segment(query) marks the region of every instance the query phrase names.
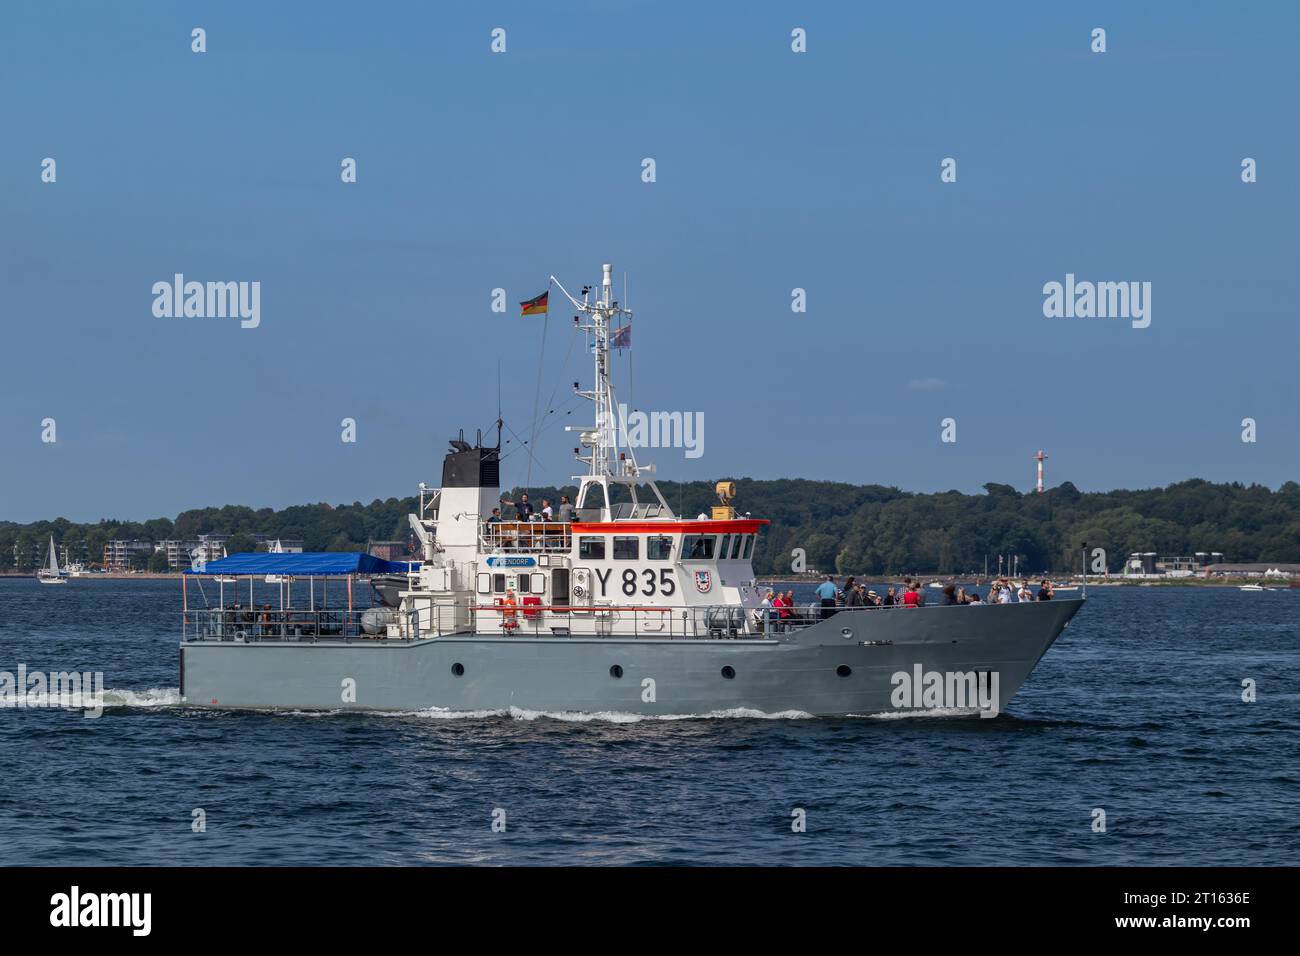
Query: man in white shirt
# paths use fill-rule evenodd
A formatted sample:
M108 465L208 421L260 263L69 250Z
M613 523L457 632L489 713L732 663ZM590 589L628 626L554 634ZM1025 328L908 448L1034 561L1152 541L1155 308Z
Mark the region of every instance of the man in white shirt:
M771 625L773 618L773 612L774 608L773 601L775 595L773 590L769 589L766 593L760 607L758 614L758 619L764 632L769 634L772 629Z

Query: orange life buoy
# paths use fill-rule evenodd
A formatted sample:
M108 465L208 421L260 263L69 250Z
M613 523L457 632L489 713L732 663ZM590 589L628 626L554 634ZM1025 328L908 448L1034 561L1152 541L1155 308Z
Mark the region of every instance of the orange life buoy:
M518 627L517 614L517 603L513 597L509 597L502 599L498 599L498 603L501 607L502 621L503 628L507 630L512 630Z

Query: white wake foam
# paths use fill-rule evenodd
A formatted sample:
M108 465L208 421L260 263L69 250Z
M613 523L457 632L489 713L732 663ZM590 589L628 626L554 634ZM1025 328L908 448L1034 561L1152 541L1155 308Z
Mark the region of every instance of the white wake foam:
M359 711L350 709L308 710L293 708L249 708L258 712L314 718L361 713L369 716L395 718L418 718L444 720L477 720L505 717L519 721L553 720L577 723L601 722L619 724L630 724L645 721L719 720L735 719L768 720L798 720L815 719L813 714L797 710L766 712L750 708L730 708L705 712L655 715L616 711L583 712L579 711L539 711L511 706L506 709L457 710L437 707L403 711ZM156 687L147 689L105 688L104 707L151 708L183 706L185 702L177 687ZM978 708L903 709L877 713L847 714L846 717L890 720L968 716L979 714Z
M140 690L117 688L104 688L104 707L146 708L179 706L183 701L177 687L164 688L157 687Z
M482 710L460 711L436 707L423 710L402 712L379 712L378 716L403 717L415 717L433 719L483 719L495 717L508 717L515 720L530 721L545 719L579 723L600 722L627 724L645 721L670 721L712 719L746 719L789 720L810 719L814 716L806 712L793 710L770 713L748 708L733 708L700 713L652 715L617 711L584 712L576 711L542 711L513 707L502 710Z
M882 720L968 716L980 714L979 708L942 707L929 709L902 709L876 713L864 714L849 714L848 717L863 717Z

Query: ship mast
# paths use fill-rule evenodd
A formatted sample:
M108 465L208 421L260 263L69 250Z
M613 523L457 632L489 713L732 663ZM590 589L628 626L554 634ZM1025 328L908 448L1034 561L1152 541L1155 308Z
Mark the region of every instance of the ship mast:
M551 280L580 313L575 318L575 331L589 333L593 340L594 386L586 391L575 382L575 394L591 400L595 407L595 424L591 426L567 426L566 431L580 431L580 443L587 451L575 449L575 458L589 467L586 475L571 476L580 483L575 508L579 510L600 507L602 521L613 520L609 488L612 483L628 487L635 516L639 503L637 485L645 483L658 501L657 515L672 518L673 514L654 482L646 476L654 472L654 465L640 465L631 447L624 448L621 439L626 433L626 424L621 418L612 383L610 363L610 338L612 321L620 317L631 319L633 313L612 299L612 264L604 264L599 298L591 301L592 289L588 285L583 288L581 301L573 297L553 275ZM599 489L600 497L595 504L587 504L591 488Z

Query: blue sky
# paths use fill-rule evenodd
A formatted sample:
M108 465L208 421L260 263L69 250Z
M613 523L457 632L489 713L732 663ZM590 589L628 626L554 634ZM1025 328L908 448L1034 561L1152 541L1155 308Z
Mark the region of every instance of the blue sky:
M664 478L809 477L937 490L1001 482L1031 488L1035 450L1047 449L1049 485L1068 479L1083 489L1150 486L1191 477L1277 484L1297 477L1299 144L1294 115L1300 16L1294 4L870 4L496 4L18 3L0 11L0 396L0 519L151 517L204 505L371 501L437 482L446 438L495 419L499 362L504 418L520 436L531 430L537 387L564 412L572 381L592 374L562 308L543 321L519 318L514 303L543 291L552 272L575 291L611 261L637 315L629 397L627 355L619 366L622 397L637 408L703 412L706 454L688 461L680 450L648 453ZM197 280L261 282L261 327L241 330L236 320L155 318L151 286L179 272ZM1079 279L1152 282L1152 322L1044 318L1042 285L1073 272ZM531 482L560 483L573 473L572 438L553 426L540 435ZM526 455L510 455L505 483L525 482ZM340 182L342 157L358 160L358 183ZM489 311L495 287L508 290L510 313ZM958 160L957 183L939 182L942 158ZM1107 53L1089 52L1092 28L1107 29ZM1242 158L1257 159L1259 182L1241 183ZM792 28L806 28L808 53L790 52ZM790 312L792 288L807 289L808 312ZM506 29L507 53L489 52L492 28ZM193 27L207 29L207 53L190 52ZM56 158L58 182L41 183L42 158ZM340 442L342 418L357 420L358 442ZM1258 442L1240 441L1242 418L1257 419ZM943 418L957 419L957 443L939 441ZM657 183L641 182L642 158L656 159ZM40 442L45 417L57 420L57 443Z

